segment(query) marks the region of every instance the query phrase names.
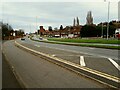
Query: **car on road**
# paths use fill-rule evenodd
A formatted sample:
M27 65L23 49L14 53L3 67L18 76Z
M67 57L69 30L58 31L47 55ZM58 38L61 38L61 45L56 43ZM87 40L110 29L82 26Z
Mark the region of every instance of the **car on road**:
M21 38L21 40L25 40L25 38Z
M38 39L43 40L43 38L41 37Z

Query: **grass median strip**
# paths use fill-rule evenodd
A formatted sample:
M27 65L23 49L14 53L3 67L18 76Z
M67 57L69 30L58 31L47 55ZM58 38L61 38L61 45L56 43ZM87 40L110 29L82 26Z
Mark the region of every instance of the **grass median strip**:
M36 40L31 38L31 40L41 42L51 43L55 44L59 44L72 45L77 46L90 47L100 48L111 49L119 49L120 51L120 46L112 46L104 45L100 45L96 44L98 45L92 44L92 42L88 44L84 44L78 43L77 44L73 43L69 43L64 41L65 42L61 41L59 40L61 39L50 39L52 40L48 39L50 41L41 41L43 40L39 41L41 40ZM107 45L108 43L107 42L109 42L109 44L115 42L113 43L118 43L116 44L120 43L120 41L116 40L115 41L113 40L109 41L108 39L108 41L106 40L102 40L105 42L106 41ZM56 41L53 41L54 40ZM58 40L58 41L57 42L57 40ZM94 42L95 44L95 41ZM85 41L85 43L86 43L86 42ZM103 43L102 42L102 44L103 44Z
M75 39L69 39L65 38L67 39L59 38L48 38L48 40L52 41L56 41L67 42L80 43L94 43L107 44L120 44L120 41L117 39L115 39L111 40L113 39L109 40L111 39L108 40L99 38L97 39L89 39L91 38L87 39L89 38L79 39L81 38Z

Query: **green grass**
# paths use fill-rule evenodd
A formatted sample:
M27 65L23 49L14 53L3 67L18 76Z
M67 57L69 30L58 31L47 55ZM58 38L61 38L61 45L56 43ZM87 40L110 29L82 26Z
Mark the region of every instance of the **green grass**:
M31 38L31 40L35 41L48 43L59 44L72 45L77 46L90 47L102 48L109 49L119 49L120 51L120 46L111 46L99 45L86 44L71 44L73 43L69 44L71 43L60 42L56 42L44 41L35 40Z
M80 43L95 43L108 44L120 44L120 40L114 39L114 40L100 39L68 39L54 38L48 38L48 40L53 41L67 42Z

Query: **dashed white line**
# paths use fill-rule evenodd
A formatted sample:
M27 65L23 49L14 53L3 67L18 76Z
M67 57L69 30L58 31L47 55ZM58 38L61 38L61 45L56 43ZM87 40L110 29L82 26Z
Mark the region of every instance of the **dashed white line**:
M107 59L120 71L120 67L115 61L110 58Z
M57 55L53 54L52 56L55 57Z
M40 46L36 44L33 46L39 47L40 47Z
M84 56L80 56L80 65L82 66L86 66L84 59Z
M96 49L94 48L88 48L91 49Z

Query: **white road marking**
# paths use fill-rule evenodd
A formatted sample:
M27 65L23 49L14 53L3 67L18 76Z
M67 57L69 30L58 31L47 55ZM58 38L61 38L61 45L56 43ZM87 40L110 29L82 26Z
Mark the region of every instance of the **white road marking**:
M96 49L94 48L88 48L91 49Z
M97 57L107 58L109 57L101 55L90 53L85 52L79 51L81 52L77 51L71 50L59 48L55 48L55 46L54 49L61 50L72 52L85 54L90 55ZM48 46L44 46L44 47L51 48L53 49L53 47ZM116 58L113 59L117 59L120 60L120 59Z
M115 61L110 58L107 59L120 71L120 67Z
M53 54L52 56L54 57L57 56Z
M39 47L40 47L40 46L36 44L33 46Z
M82 66L86 66L84 59L84 56L80 56L80 65Z

